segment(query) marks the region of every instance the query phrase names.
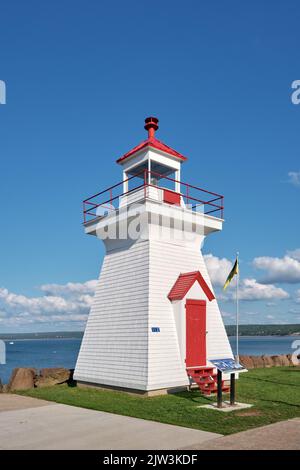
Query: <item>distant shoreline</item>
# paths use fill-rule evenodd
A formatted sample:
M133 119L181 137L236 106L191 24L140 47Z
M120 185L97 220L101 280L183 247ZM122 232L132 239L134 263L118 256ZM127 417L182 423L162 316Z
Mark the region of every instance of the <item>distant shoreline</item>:
M268 325L261 324L257 325L239 325L239 332L240 336L287 336L300 337L300 324L280 325ZM19 340L26 340L67 339L82 339L83 335L83 331L58 331L54 332L21 333L4 333L0 334L0 340L12 341ZM235 336L236 329L235 325L225 325L228 336Z
M42 340L49 339L80 339L84 336L82 330L77 332L49 332L27 333L4 333L0 334L0 340L12 341L17 340L39 340L44 339Z
M239 325L239 335L242 336L296 336L294 337L300 336L300 324L289 324L281 325L275 324L271 325L265 324L257 324L255 325ZM236 325L225 325L228 336L235 336L236 332Z

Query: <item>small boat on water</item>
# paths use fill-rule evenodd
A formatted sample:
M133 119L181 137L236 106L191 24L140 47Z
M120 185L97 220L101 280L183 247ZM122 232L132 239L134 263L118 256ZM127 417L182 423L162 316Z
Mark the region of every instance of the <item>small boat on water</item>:
M14 342L9 342L10 345L14 345Z

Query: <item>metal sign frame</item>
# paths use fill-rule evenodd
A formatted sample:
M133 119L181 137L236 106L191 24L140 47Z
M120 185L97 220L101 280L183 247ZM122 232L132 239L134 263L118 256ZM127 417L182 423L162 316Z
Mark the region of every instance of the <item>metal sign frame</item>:
M225 373L238 372L246 371L246 370L241 364L237 363L234 359L230 358L225 358L223 359L218 359L210 360L211 363L220 371Z

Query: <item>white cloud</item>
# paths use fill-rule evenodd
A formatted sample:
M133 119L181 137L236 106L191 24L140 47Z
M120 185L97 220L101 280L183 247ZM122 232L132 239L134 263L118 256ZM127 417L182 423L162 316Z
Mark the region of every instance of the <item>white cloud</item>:
M285 283L296 283L300 282L300 262L297 258L299 255L299 250L295 250L292 252L290 252L282 258L274 257L270 257L266 256L254 258L253 262L253 266L258 269L266 271L266 274L260 282L267 283L276 283L280 282Z
M258 300L270 300L269 304L274 306L274 300L279 300L288 298L289 294L284 290L271 284L261 283L254 279L247 279L247 278L240 281L239 296L240 300L247 300L251 301ZM204 257L209 274L213 285L216 286L223 286L228 275L233 266L232 262L225 258L219 258L210 254L204 255ZM235 292L230 291L231 284L226 292L218 295L218 300L231 300L235 299ZM255 260L260 260L263 258L255 258Z
M75 300L69 300L62 297L54 296L28 297L10 292L6 289L0 288L0 300L4 309L9 313L14 313L18 314L27 312L33 315L44 315L64 312L67 313L79 313L83 310L81 309L89 306L88 299L84 296L80 296Z
M300 248L297 249L288 251L287 250L287 255L292 258L297 260L300 261Z
M41 286L41 291L45 294L38 297L30 297L14 293L5 288L0 288L0 322L8 326L15 326L40 323L53 323L57 324L61 323L70 322L85 323L93 298L93 294L95 290L96 281L92 280L84 283L69 283L64 285L52 284Z
M69 283L63 285L57 284L45 284L39 287L41 290L48 295L57 295L70 296L80 294L94 294L96 288L97 280L91 280L84 283L73 283L69 282Z
M288 173L289 181L289 183L293 184L295 186L300 187L300 172L296 172L292 171Z
M284 290L271 284L262 284L258 282L254 279L244 279L241 284L239 291L239 296L241 300L254 300L281 299L285 299L289 297L289 294Z
M203 255L206 264L211 281L214 286L223 286L230 271L231 271L233 264L232 262L225 258L219 258L211 254Z
M289 294L284 290L271 284L262 284L258 282L254 279L249 279L245 278L240 282L239 295L239 299L242 300L252 301L267 300L271 299L272 300L276 299L280 300L289 298ZM227 297L227 300L235 300L235 292L231 292Z

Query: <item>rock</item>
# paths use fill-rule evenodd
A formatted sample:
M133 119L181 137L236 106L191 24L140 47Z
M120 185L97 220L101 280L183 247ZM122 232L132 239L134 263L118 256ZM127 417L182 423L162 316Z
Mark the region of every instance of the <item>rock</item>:
M280 367L282 364L280 358L280 356L278 355L272 355L271 358L273 362L273 366L278 367Z
M64 383L69 381L71 376L71 371L67 369L63 368L43 368L45 369L41 369L40 374L37 378L35 382L35 386L38 387L46 387Z
M267 355L263 355L262 358L262 359L264 363L264 367L273 367L273 361L271 357Z
M290 366L295 365L292 360L292 354L275 355L269 356L270 355L254 356L246 356L240 355L240 363L248 369L254 368L271 367L275 367Z
M15 368L12 373L8 386L8 390L12 391L22 390L34 388L34 383L36 375L36 370L32 368Z
M280 360L282 366L290 366L290 362L288 358L287 359L287 355L283 354L279 356L279 360Z
M4 392L3 391L3 387L1 379L0 380L0 393Z
M265 367L264 361L262 357L263 356L251 356L251 358L253 362L254 368L261 368Z
M240 362L246 369L250 369L254 368L254 366L252 358L249 356L244 355L240 355L239 358Z
M278 367L286 366L290 366L291 364L289 358L287 357L288 356L283 354L281 355L275 355L271 356L271 357L273 361L273 366Z
M292 366L294 365L292 358L292 354L287 354L286 356L289 362L289 365Z

